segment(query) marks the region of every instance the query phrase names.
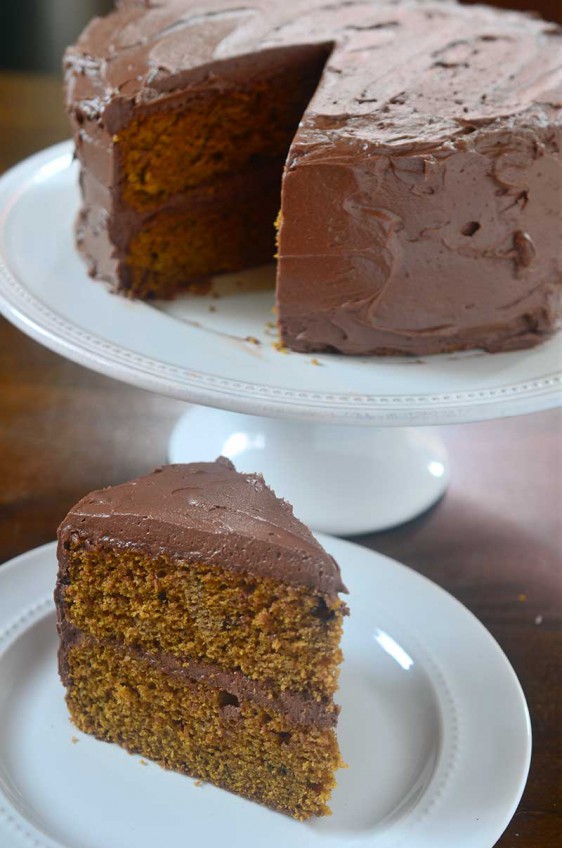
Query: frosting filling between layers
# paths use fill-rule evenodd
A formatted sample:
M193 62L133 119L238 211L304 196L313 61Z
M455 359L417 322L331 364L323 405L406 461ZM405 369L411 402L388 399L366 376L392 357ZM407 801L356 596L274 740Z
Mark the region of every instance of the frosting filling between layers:
M72 682L68 664L68 653L74 645L82 641L87 641L94 645L108 644L125 656L128 654L147 663L165 675L170 675L188 682L203 682L220 691L224 691L239 699L249 701L264 709L272 709L284 716L292 723L324 729L332 728L336 726L340 708L328 699L322 702L295 692L273 692L271 688L250 679L239 672L226 671L209 664L188 661L184 663L169 654L152 654L145 650L113 641L99 640L64 621L60 624L59 671L64 686L70 686ZM230 717L235 717L235 711L230 711Z

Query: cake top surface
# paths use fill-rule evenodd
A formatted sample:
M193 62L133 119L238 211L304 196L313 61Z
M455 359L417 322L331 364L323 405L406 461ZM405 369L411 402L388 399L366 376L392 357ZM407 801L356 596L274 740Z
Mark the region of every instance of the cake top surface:
M59 528L59 537L63 543L75 532L93 541L143 547L153 555L166 554L188 560L225 566L294 584L306 586L326 595L346 591L337 564L315 539L306 526L295 517L291 506L272 492L260 474L240 474L228 459L221 457L216 462L170 465L156 469L153 473L123 484L96 491L83 498L69 513Z
M110 16L94 19L66 56L68 107L79 108L90 119L103 121L112 133L127 121L131 104L148 105L187 86L208 82L220 85L221 75L237 58L265 50L315 44L329 45L331 52L320 83L300 128L299 141L309 143L337 135L401 150L445 142L453 136L528 110L543 122L562 106L562 28L521 13L500 11L484 6L463 6L446 0L253 0L248 4L227 0L124 0Z

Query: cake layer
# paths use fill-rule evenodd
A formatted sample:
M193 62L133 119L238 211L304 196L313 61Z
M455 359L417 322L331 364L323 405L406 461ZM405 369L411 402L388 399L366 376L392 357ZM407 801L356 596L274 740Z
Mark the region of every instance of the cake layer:
M272 261L274 253L274 235L272 227L264 227L264 221L271 221L278 206L278 193L277 185L261 196L259 205L247 198L245 203L233 198L231 205L211 211L194 209L190 206L182 211L176 210L159 214L132 235L126 254L121 261L121 288L135 297L164 299L173 297L180 291L209 291L209 278L223 272L231 272L262 265Z
M274 50L257 62L251 57L240 63L247 70L217 78L166 99L166 103L148 104L123 126L116 118L110 163L96 127L90 129L87 109L73 114L78 159L92 164L81 172L84 207L80 217L78 243L94 276L118 277L120 290L139 298L169 298L178 292L202 290L210 277L271 262L275 252L274 222L279 210L282 174L287 152L303 112L315 88L327 56L327 47L315 46ZM94 232L90 226L97 216L90 214L95 207L106 216L105 226ZM111 243L111 262L103 242L105 238Z
M330 812L326 805L341 761L334 729L340 709L332 702L342 656L339 644L346 607L336 593L344 588L337 565L294 517L288 504L276 498L260 476L239 474L228 460L221 458L214 463L168 466L137 480L88 495L69 513L59 529L59 570L55 594L60 641L59 669L71 715L78 728L155 760L166 767L206 780L301 819Z
M300 819L328 813L327 802L335 784L333 773L342 764L334 731L294 723L273 709L264 709L227 691L171 673L124 650L82 635L61 646L61 676L67 687L67 703L73 720L79 729L151 759L165 767L205 780Z
M338 669L342 656L339 646L346 607L338 598L319 594L305 587L289 585L269 577L256 578L246 572L160 555L155 556L136 546L133 537L127 545L95 544L77 534L59 551L60 583L57 597L61 623L67 623L99 639L121 641L155 656L169 654L183 667L204 663L228 671L236 671L266 686L270 693L303 693L324 704L326 712L336 714L331 698L337 687Z

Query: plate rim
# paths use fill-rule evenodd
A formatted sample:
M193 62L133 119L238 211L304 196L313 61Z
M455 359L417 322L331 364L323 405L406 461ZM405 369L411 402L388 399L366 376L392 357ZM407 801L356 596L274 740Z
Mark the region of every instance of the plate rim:
M499 817L496 817L493 834L485 833L494 840L473 848L492 848L505 830L519 806L527 782L532 755L532 728L527 702L520 682L509 660L498 643L477 617L452 595L431 580L408 566L375 551L345 540L337 539L323 534L316 534L321 542L330 550L331 547L345 551L346 548L359 549L367 559L375 558L382 570L393 569L399 583L403 580L412 581L411 592L415 592L416 584L435 594L451 608L455 616L459 615L486 640L488 661L500 662L511 687L510 697L515 693L517 708L517 723L522 723L526 729L523 761L521 762L516 788L510 804L506 805ZM27 598L27 608L15 609L8 620L0 621L0 659L4 653L31 626L54 610L54 604L47 605L44 589L27 580L24 590ZM30 842L38 848L69 848L69 846L37 830L15 808L6 807L6 795L0 790L0 837L3 831L8 839L14 832L20 836L24 844ZM384 845L396 845L396 848L410 848L417 843L416 834L420 832L416 825L422 822L421 827L431 829L431 808L436 802L432 801L426 811L414 807L407 817L401 835L400 831L395 841L390 830L390 842L383 831L381 838ZM56 542L51 542L16 556L0 567L0 585L24 564L27 568L40 568L46 557L56 562ZM424 648L423 638L414 637L426 658L430 660L440 672L440 667L432 652ZM7 843L10 848L16 848L21 842ZM431 788L436 778L435 771L429 785ZM437 786L437 803L441 803ZM416 842L410 843L410 834ZM39 834L43 842L36 840ZM449 687L445 678L445 688ZM13 632L7 637L10 628ZM439 848L440 842L434 844Z
M540 375L533 379L485 389L420 395L346 394L273 387L263 383L252 383L169 364L89 333L57 313L31 293L10 268L2 243L5 222L20 193L31 184L39 171L64 157L71 161L73 141L65 141L38 152L14 166L0 177L0 310L9 321L30 337L62 356L99 373L144 389L194 403L240 412L303 420L363 425L396 426L476 421L546 410L558 406L562 401L562 370ZM499 353L496 357L515 355Z

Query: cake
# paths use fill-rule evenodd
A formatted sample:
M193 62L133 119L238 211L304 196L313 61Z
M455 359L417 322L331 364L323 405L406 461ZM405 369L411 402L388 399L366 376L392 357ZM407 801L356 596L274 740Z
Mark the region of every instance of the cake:
M560 27L527 15L437 0L254 0L250 5L223 0L123 0L109 16L93 20L65 57L66 99L80 164L83 203L77 226L78 244L93 276L110 282L116 290L137 298L165 297L204 286L212 275L266 262L275 254L273 221L278 218L277 316L282 342L294 351L373 355L435 353L479 347L492 352L533 346L556 330L561 316L562 43Z
M327 814L336 769L342 765L335 730L339 709L333 701L342 654L339 645L346 606L337 594L346 591L338 567L283 500L277 498L259 475L243 475L225 458L213 462L167 466L139 479L89 494L72 509L59 528L59 570L55 595L60 639L59 669L71 718L80 730L156 761L167 768L196 777L300 819Z

